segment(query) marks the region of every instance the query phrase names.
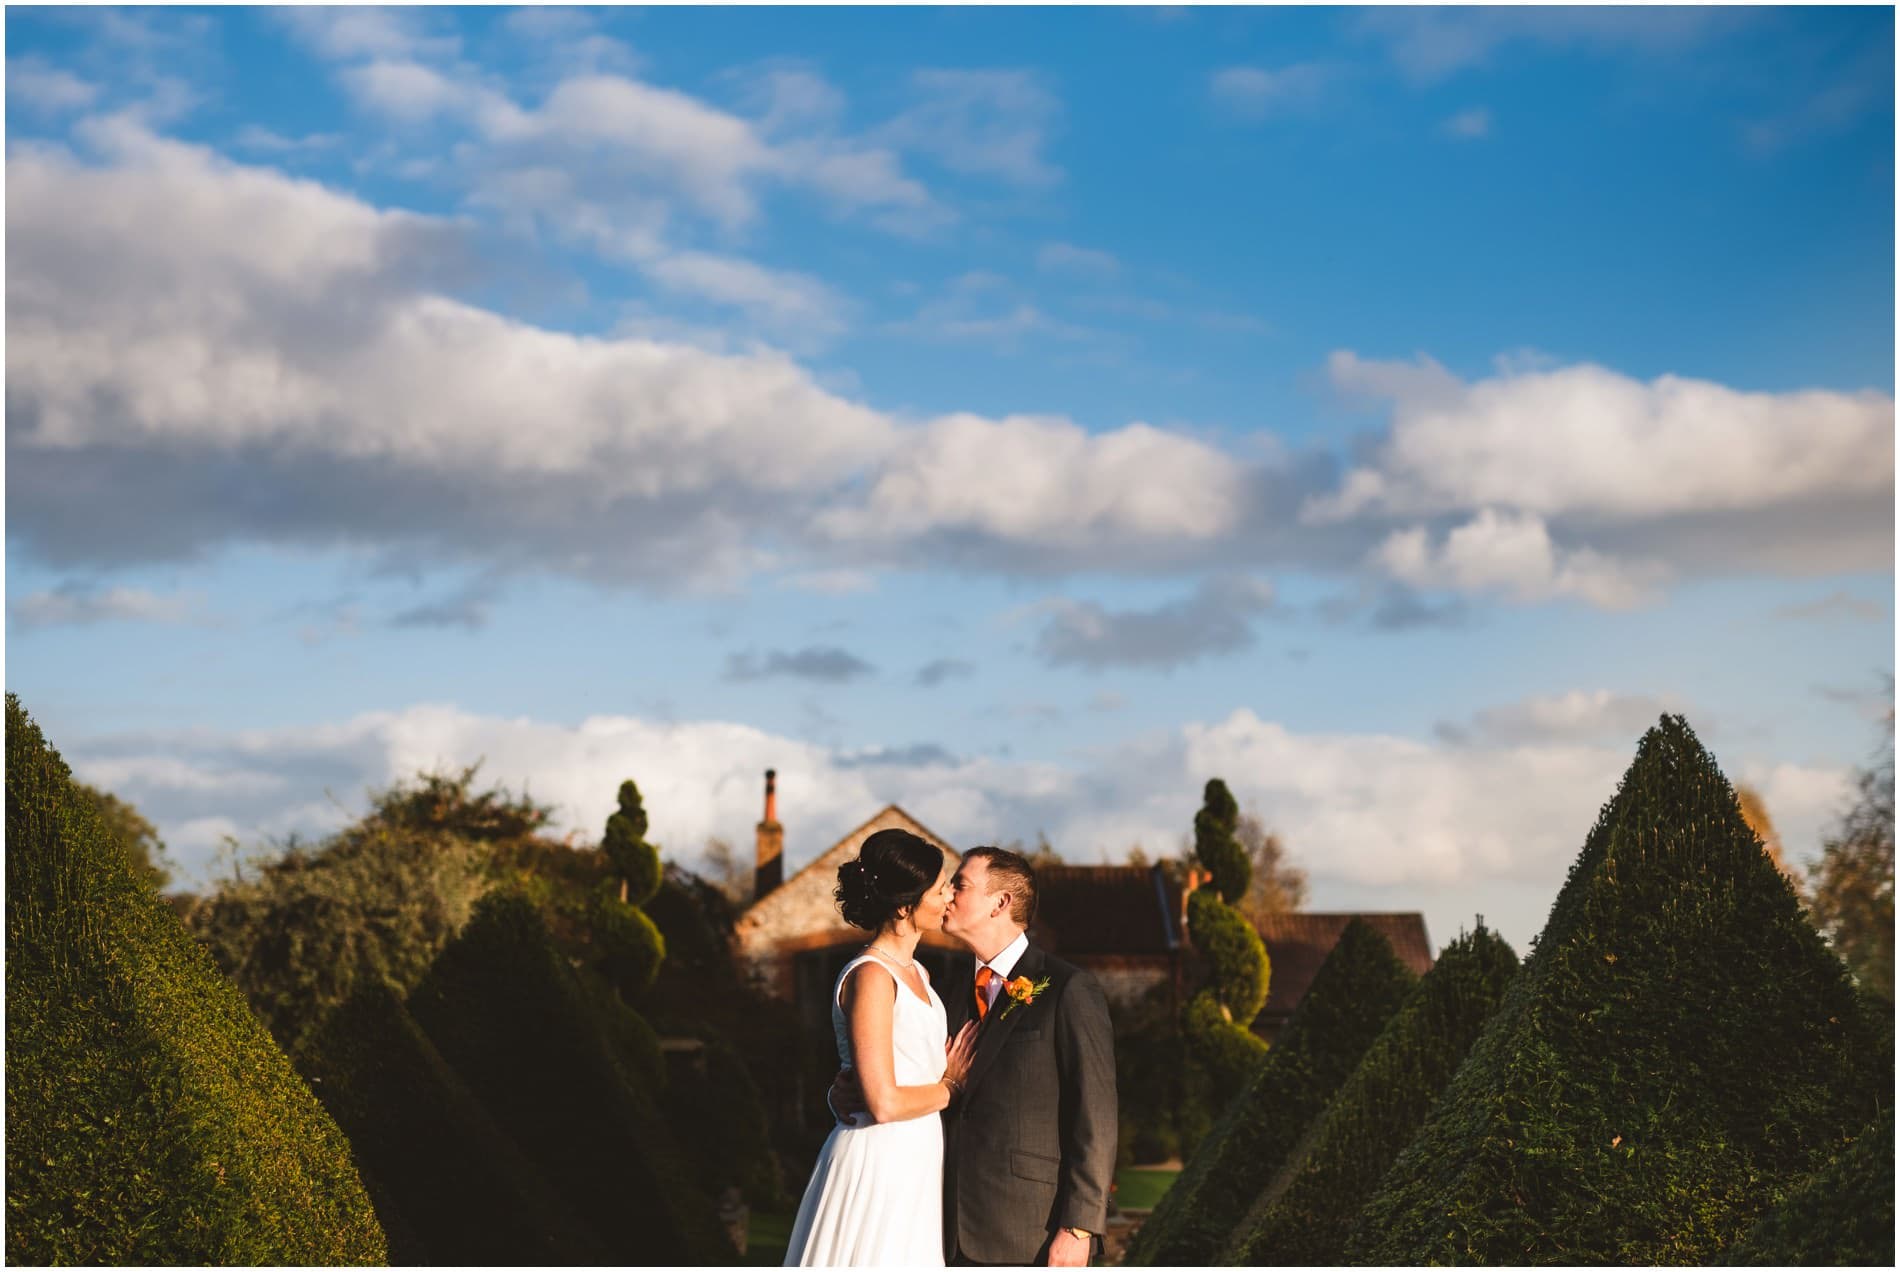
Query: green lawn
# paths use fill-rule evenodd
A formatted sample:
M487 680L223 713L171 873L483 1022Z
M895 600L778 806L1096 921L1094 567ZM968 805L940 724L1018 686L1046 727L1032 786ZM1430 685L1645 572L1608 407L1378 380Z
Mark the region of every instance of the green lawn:
M749 1266L777 1266L783 1262L796 1212L762 1212L754 1210L750 1217L747 1254L743 1262ZM1117 1203L1124 1210L1150 1211L1179 1175L1179 1169L1126 1168L1117 1172Z
M795 1219L795 1211L775 1212L762 1212L754 1210L749 1217L748 1248L743 1263L748 1266L780 1266L784 1259Z
M1116 1175L1116 1202L1122 1210L1151 1211L1179 1175L1179 1169L1131 1168L1120 1169Z

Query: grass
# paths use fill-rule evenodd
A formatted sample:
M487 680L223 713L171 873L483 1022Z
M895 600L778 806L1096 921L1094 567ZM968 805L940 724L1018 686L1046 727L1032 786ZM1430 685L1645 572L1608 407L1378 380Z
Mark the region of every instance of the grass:
M746 1266L779 1266L784 1259L795 1218L795 1211L765 1212L755 1210L750 1214L747 1251L742 1263ZM1148 1211L1152 1209L1180 1173L1178 1168L1127 1168L1116 1172L1117 1204L1124 1210Z
M785 1257L795 1218L795 1211L765 1212L754 1210L749 1216L748 1247L742 1264L746 1266L780 1266Z
M1117 1205L1124 1211L1151 1211L1180 1174L1179 1168L1129 1168L1120 1169L1115 1176Z

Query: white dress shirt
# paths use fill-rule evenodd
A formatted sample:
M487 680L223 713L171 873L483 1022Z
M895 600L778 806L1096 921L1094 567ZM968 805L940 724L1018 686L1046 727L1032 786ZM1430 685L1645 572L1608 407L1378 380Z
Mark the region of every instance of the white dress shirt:
M1025 931L989 961L977 960L975 967L979 970L987 965L996 974L988 988L989 1005L993 1007L997 998L1002 992L1012 970L1026 949L1028 942Z

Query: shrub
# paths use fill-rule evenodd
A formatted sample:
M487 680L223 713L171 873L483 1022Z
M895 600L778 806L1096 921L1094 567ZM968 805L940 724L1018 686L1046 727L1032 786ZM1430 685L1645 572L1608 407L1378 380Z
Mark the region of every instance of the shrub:
M1894 1122L1891 1112L1882 1115L1822 1170L1800 1185L1728 1252L1727 1263L1748 1265L1819 1266L1892 1266L1894 1262Z
M1665 716L1643 739L1632 764L1583 847L1531 957L1438 1104L1359 1217L1348 1257L1380 1263L1709 1263L1751 1227L1781 1190L1819 1167L1883 1108L1892 1079L1889 1045L1740 814L1732 789L1681 717Z
M1267 997L1270 966L1263 942L1247 918L1234 906L1246 893L1251 879L1251 858L1236 836L1238 809L1224 782L1214 778L1205 785L1204 804L1195 817L1195 856L1212 874L1210 885L1189 895L1187 920L1193 946L1209 967L1209 982L1184 1008L1183 1027L1198 1072L1190 1085L1197 1097L1219 1108L1239 1090L1267 1047L1249 1028Z
M140 880L35 724L10 693L6 705L7 1258L11 1263L361 1264L385 1261L385 1241L342 1135L249 1009L163 902Z
M708 1199L697 1191L653 1099L619 1059L572 970L558 953L532 903L516 894L495 893L482 901L462 934L447 946L409 1000L409 1010L436 1048L515 1143L607 1246L610 1262L631 1264L715 1262L731 1258Z
M1245 1089L1228 1107L1132 1243L1126 1260L1130 1265L1208 1264L1306 1127L1355 1066L1418 981L1398 960L1384 937L1359 919L1349 923L1277 1041L1256 1067Z
M374 815L314 847L292 844L283 855L224 881L190 915L191 928L289 1053L300 1058L329 1013L339 1007L360 983L392 982L405 991L417 983L443 945L466 922L475 900L488 889L482 845L435 827L393 823Z
M391 1258L395 1263L451 1265L597 1263L607 1260L607 1246L581 1222L451 1069L406 1010L396 990L387 984L365 984L323 1025L305 1065L315 1090L347 1134L377 1210L389 1233Z
M1339 1265L1357 1213L1414 1134L1498 1004L1519 963L1510 946L1480 923L1476 931L1449 944L1326 1108L1301 1147L1273 1177L1233 1235L1219 1262L1249 1265Z

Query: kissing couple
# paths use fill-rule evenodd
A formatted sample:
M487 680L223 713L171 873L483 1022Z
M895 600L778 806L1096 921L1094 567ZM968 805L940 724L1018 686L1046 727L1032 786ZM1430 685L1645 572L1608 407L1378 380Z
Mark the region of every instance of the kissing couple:
M1094 976L1035 947L1026 936L1037 902L1034 870L1021 854L993 847L972 848L959 862L916 834L893 827L866 837L856 858L840 865L835 896L846 921L873 934L834 985L831 1015L843 1069L828 1096L839 1121L824 1144L799 1208L785 1266L945 1265L1086 1266L1100 1250L1115 1159L1118 1121L1112 1031L1105 996ZM923 932L940 931L967 946L972 956L941 999L914 954Z

